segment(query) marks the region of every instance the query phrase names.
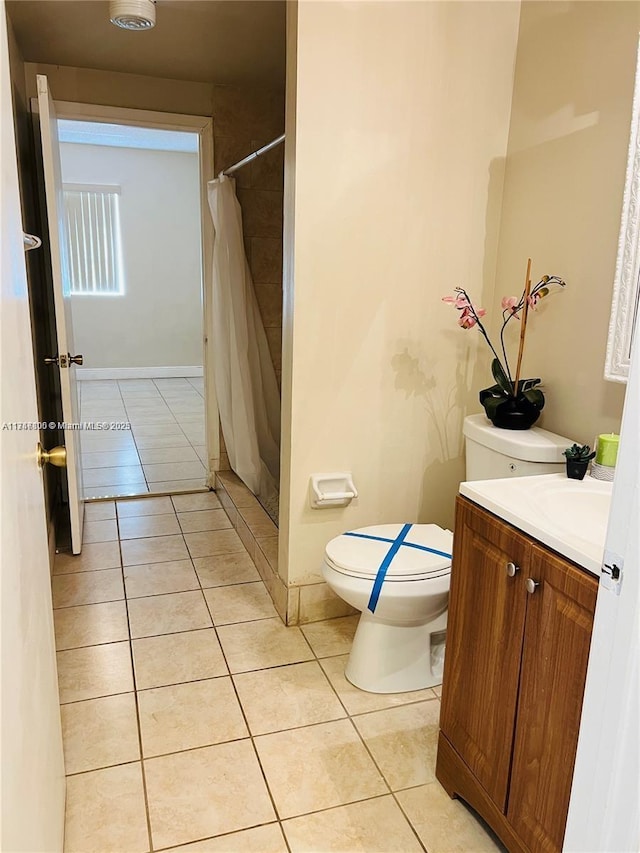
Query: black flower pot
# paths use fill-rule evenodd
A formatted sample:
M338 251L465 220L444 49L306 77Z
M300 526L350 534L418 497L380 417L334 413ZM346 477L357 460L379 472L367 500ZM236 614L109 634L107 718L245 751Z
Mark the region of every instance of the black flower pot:
M489 420L498 428L514 430L525 430L530 428L538 419L544 404L544 399L541 392L537 392L542 401L537 403L532 402L521 393L517 397L507 396L497 386L493 386L480 392L479 399Z
M581 480L584 478L588 468L589 460L571 459L566 459L566 465L567 477L576 480Z

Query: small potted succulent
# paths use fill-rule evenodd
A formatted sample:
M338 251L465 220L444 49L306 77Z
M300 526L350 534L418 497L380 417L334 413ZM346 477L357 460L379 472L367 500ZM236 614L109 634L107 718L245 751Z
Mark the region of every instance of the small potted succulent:
M586 474L589 461L593 459L596 455L595 451L592 452L589 445L578 446L575 442L572 446L564 450L563 453L566 458L566 463L567 477L571 479L582 480Z

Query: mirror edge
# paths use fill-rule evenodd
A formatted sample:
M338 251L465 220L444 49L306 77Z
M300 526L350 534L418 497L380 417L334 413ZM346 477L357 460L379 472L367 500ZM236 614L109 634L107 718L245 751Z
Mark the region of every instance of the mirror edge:
M640 242L640 47L636 68L630 136L620 230L605 362L604 379L611 381L627 383L634 324L634 317L637 312L640 293L638 264L640 260L639 246Z

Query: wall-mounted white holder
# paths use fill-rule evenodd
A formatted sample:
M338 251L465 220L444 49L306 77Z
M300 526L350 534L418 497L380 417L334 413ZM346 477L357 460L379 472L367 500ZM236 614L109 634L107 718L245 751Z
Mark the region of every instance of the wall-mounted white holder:
M311 508L317 509L334 507L347 506L358 494L350 472L338 472L340 473L313 474L310 481L309 494Z

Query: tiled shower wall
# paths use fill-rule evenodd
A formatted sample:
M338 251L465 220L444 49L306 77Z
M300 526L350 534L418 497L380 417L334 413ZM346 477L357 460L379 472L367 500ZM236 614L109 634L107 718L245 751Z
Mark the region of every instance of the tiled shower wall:
M256 294L266 333L272 360L279 385L281 372L282 306L282 236L283 212L284 146L281 145L234 173L238 198L242 209L246 253L254 282ZM278 93L247 94L238 89L232 90L227 87L214 87L214 152L216 174L243 158L280 135L284 129L284 97ZM229 464L221 434L221 470L229 470Z

